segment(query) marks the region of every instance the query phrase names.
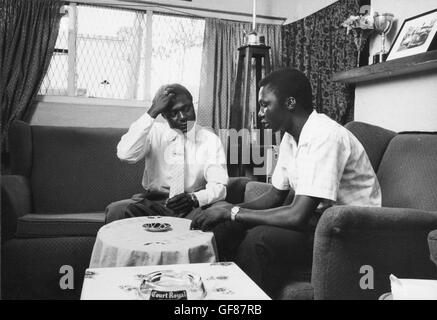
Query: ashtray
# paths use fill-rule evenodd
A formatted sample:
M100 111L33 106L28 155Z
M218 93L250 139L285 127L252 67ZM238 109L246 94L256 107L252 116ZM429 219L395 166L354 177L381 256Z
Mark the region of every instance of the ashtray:
M140 296L147 300L201 300L207 295L201 277L195 274L183 271L182 272L178 272L170 270L165 270L163 271L156 271L146 275L143 279L139 289Z
M162 232L171 230L171 225L168 223L163 223L156 222L152 223L147 223L143 224L143 228L144 227L146 231L155 232Z

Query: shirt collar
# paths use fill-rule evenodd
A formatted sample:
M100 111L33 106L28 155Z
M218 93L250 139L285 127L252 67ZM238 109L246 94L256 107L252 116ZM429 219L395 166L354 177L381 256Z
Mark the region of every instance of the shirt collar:
M196 122L193 127L185 134L186 138L191 141L194 134L194 137L196 141L197 142L199 138L198 134L201 128ZM167 122L168 131L165 134L165 138L168 142L172 142L176 140L178 136L180 136L181 135L179 131L173 129L169 127Z
M293 145L300 146L305 144L309 142L311 134L313 130L314 125L317 125L317 116L318 114L316 110L313 110L312 112L305 123L300 134L299 139L299 143L297 144L294 138L294 137L287 133L286 132L287 138L289 143Z

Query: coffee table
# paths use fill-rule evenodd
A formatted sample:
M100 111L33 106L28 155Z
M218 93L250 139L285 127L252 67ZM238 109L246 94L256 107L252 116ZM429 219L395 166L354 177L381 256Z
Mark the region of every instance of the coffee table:
M149 273L157 271L170 270L179 272L184 271L192 273L200 276L203 282L206 292L205 300L270 300L269 296L262 291L237 265L231 262L217 263L184 264L170 265L134 267L108 268L87 269L85 273L85 278L82 289L81 300L145 300L145 297L140 293L139 288L142 281Z
M104 226L98 232L91 257L90 268L97 268L177 264L196 263L215 262L217 254L215 240L212 232L203 232L199 230L189 230L191 220L173 217L153 217L146 217L132 218L115 221ZM162 224L167 223L171 225L171 229L164 232L151 232L144 229L143 225L158 222Z

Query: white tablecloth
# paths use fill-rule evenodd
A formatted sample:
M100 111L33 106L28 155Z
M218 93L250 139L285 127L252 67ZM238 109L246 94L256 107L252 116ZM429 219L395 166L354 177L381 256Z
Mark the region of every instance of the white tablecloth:
M144 277L151 272L164 270L183 271L193 273L201 277L206 293L205 299L210 300L270 300L269 296L252 281L236 264L230 262L218 263L183 264L163 266L152 266L121 268L110 268L86 269L84 283L82 289L81 300L141 300L145 298L139 293L140 285Z
M197 230L189 230L191 220L172 217L140 217L120 220L110 223L104 226L99 230L93 250L90 263L90 268L114 267L137 266L172 264L180 264L214 262L216 261L216 249L215 240L212 232L204 232ZM146 223L154 223L152 222L169 223L171 226L171 230L164 232L154 232L146 231L143 226Z

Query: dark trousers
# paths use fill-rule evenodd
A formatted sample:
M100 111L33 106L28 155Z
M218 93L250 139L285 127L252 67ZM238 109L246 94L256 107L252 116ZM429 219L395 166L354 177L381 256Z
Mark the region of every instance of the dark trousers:
M166 193L155 191L146 191L145 193L133 195L131 199L123 200L111 203L106 209L106 223L122 219L136 217L157 215L164 216L176 216L176 214L170 209L165 206L165 203L168 198L168 193ZM193 210L188 214L183 218L191 219L201 209L198 208Z
M112 203L106 208L106 223L122 219L134 217L157 215L166 216L173 216L174 212L166 207L165 203L168 198L168 193L153 191L147 191L144 193L135 195L130 199L123 200Z
M290 273L294 267L304 265L310 263L312 254L311 237L311 232L304 232L296 231L270 226L258 226L250 228L236 222L226 222L215 227L214 232L220 261L233 261L256 283L268 294L272 297L285 281L290 279Z

